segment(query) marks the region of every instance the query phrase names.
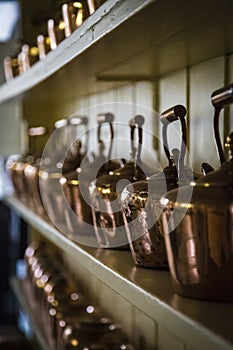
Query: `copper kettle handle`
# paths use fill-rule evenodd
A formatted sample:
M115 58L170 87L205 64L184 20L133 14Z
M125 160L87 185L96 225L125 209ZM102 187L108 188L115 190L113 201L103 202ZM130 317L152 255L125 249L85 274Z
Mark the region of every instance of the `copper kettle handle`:
M88 146L89 133L88 130L88 118L85 116L74 115L68 119L68 126L79 126L83 125L85 128L85 134L84 132L85 138L85 143L84 141L85 149L84 154L87 152ZM80 151L83 143L79 140L78 140L74 142L80 145ZM72 134L72 127L71 129L71 136Z
M226 161L226 158L223 149L220 136L219 127L219 118L221 110L227 105L233 103L233 84L230 85L226 87L224 87L213 92L211 96L211 100L213 105L215 109L214 118L214 130L215 140L217 147L218 152L220 161L221 164Z
M129 123L130 129L131 149L131 156L133 160L136 164L141 161L141 152L143 136L142 125L143 125L145 120L143 116L141 115L136 115L136 116L131 119L130 119ZM139 146L135 147L135 130L137 126L138 132L138 145Z
M30 148L32 148L30 151L30 153L35 155L36 156L38 152L39 146L38 148L37 139L38 136L42 136L48 134L48 130L46 127L42 126L35 126L33 127L29 127L28 130L29 144Z
M177 120L180 120L181 126L182 141L181 146L179 160L179 176L183 178L184 160L186 151L187 137L187 131L185 119L186 113L186 108L182 105L175 105L162 113L160 117L160 119L163 125L162 132L163 141L164 149L166 155L169 163L169 167L173 165L171 154L169 150L167 138L167 128L169 124Z
M112 123L114 119L114 115L111 113L102 113L97 115L97 119L98 127L97 133L99 148L99 153L102 154L104 149L104 144L102 139L101 138L101 131L102 125L106 123L109 124L110 132L110 143L108 155L107 160L110 160L112 150L114 134L113 127Z

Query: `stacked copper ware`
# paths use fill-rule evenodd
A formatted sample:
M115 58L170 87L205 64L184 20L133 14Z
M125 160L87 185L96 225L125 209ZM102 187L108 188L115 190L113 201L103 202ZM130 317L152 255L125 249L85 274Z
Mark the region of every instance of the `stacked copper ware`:
M44 210L40 195L38 179L38 174L41 161L42 152L41 148L41 144L43 145L47 137L48 132L46 128L42 126L38 126L36 127L31 127L28 129L29 145L29 149L28 153L18 157L14 160L10 159L7 162L6 166L12 181L15 190L15 194L23 203L27 205L32 209L36 211L40 215L44 215ZM40 146L38 144L39 138L41 139Z
M55 9L47 23L47 33L42 33L38 34L35 45L31 46L26 43L23 44L18 54L12 57L10 56L5 57L3 64L6 82L8 81L27 72L38 60L43 60L50 51L55 50L60 43L66 38L70 36L74 31L82 25L84 21L96 11L105 1L103 0L83 0L79 1L72 1L62 2L61 7L59 4L59 9Z
M93 304L90 297L88 297L84 287L77 281L73 279L73 275L67 271L61 256L55 249L46 242L32 241L28 246L25 252L25 260L27 268L27 275L26 279L22 281L26 298L35 312L35 317L48 345L50 350L91 349L114 350L119 349L132 350L136 349L125 332L119 324L118 324L103 311L99 305Z
M153 268L169 268L176 293L188 297L219 301L233 301L233 284L230 276L233 266L232 236L233 172L233 149L232 132L225 143L228 148L228 156L224 153L219 130L219 114L225 107L233 102L233 84L212 93L211 100L215 110L213 127L221 167L216 171L207 163L201 164L202 174L197 174L185 164L186 141L186 124L185 120L186 110L184 106L176 105L162 113L161 118L164 149L169 164L161 171L149 170L141 160L142 134L143 117L139 115L129 121L131 149L131 160L112 159L112 144L114 140L113 120L114 116L108 112L97 116L99 149L92 159L88 159L88 126L86 117L77 117L58 121L56 128L61 137L56 145L55 160L55 167L51 173L39 169L35 156L30 155L8 165L17 195L23 202L43 213L45 204L51 207L50 213L54 222L62 219L64 231L72 233L72 238L91 237L100 248L130 249L134 263L139 266ZM181 127L181 144L179 149L169 149L167 137L167 129L171 123L180 121ZM66 154L65 158L59 147L63 150L65 146L61 143L70 141L69 136L64 137L63 131L70 132L81 125L86 129L86 139L81 141L79 137ZM107 154L101 134L103 124L109 126L110 144ZM45 194L42 202L39 190L39 179ZM70 210L64 210L63 203L64 197ZM52 196L46 197L48 188L52 189ZM91 229L89 233L85 228L82 223L88 224ZM54 188L54 183L59 188L62 198ZM135 143L135 131L138 131L138 143ZM129 185L125 186L125 180L130 181Z

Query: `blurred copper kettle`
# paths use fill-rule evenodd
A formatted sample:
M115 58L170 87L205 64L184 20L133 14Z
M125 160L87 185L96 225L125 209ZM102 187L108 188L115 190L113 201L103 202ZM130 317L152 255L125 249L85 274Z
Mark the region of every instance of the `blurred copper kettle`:
M71 118L58 120L55 124L55 130L51 138L50 144L47 145L48 150L44 152L43 160L40 166L39 177L39 184L44 207L51 221L62 230L66 230L66 220L64 208L65 206L65 199L63 195L62 187L60 182L63 175L74 170L79 166L84 155L80 152L81 146L79 142L71 142L74 140L80 126L85 120L85 123L88 118L74 115Z
M27 131L28 141L29 141L28 150L26 154L19 156L16 160L8 159L6 166L8 171L11 177L14 187L15 191L15 195L27 205L31 207L34 211L36 208L35 199L37 195L32 189L34 189L34 183L32 186L31 179L33 174L27 171L32 167L36 166L41 156L42 152L42 147L47 136L47 129L43 126L35 126L33 127L29 127Z
M231 153L230 159L226 161L221 142L219 131L219 115L224 106L233 102L233 85L219 89L212 94L212 103L215 108L214 121L214 130L216 143L221 164L220 169L212 172L196 181L192 182L188 185L169 192L160 200L164 207L162 218L169 264L175 293L185 296L216 301L233 301L233 281L232 277L233 265L233 159L232 133L228 139L228 142Z
M144 116L138 115L129 121L130 130L131 150L131 160L126 162L124 166L106 175L101 176L91 183L90 188L90 192L92 203L92 212L96 236L100 247L107 248L128 248L128 243L125 230L121 207L120 196L121 192L125 186L126 182L134 182L144 178L145 180L146 174L152 174L152 169L148 169L145 164L142 164L141 158L142 136L142 126L144 122ZM137 127L138 133L138 147L135 146L135 131Z
M182 105L176 105L162 113L160 119L163 125L162 130L164 150L169 163L163 170L144 180L133 183L125 187L121 194L121 198L124 216L124 220L128 239L131 251L135 264L145 267L162 268L168 267L167 257L163 233L160 226L159 217L162 211L162 208L159 201L162 195L168 191L177 187L179 182L178 175L178 163L180 169L185 172L185 176L191 179L195 176L189 168L184 166L184 159L186 151L187 135L185 118L186 112L186 108ZM170 124L178 119L181 124L181 142L180 151L175 149L170 153L167 139L167 129Z
M65 174L60 181L67 201L70 205L70 209L66 211L66 224L71 234L73 234L73 238L77 238L82 241L83 244L88 243L85 239L90 239L90 234L94 239L93 244L96 245L93 227L92 212L91 212L89 192L89 185L93 179L120 167L119 160L111 160L112 147L114 136L113 124L114 116L112 113L102 113L97 116L97 135L99 148L97 154L90 157L86 156L78 167L73 171ZM106 150L102 138L102 132L104 124L110 128L108 133L110 137L109 146L108 150ZM86 135L88 135L88 130L86 130Z

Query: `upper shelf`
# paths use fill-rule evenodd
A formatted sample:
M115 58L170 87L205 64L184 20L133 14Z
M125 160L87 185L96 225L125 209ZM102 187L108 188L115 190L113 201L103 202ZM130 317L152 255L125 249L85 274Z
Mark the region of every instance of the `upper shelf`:
M46 221L42 219L15 198L7 198L6 203L20 214L27 222L58 247L64 251L79 265L84 266L91 274L94 271L96 277L120 295L132 302L133 300L136 307L141 310L151 318L158 321L166 327L170 327L177 336L189 342L192 338L193 347L198 348L216 350L233 350L233 335L232 331L233 315L233 304L208 302L179 297L173 291L169 272L150 269L139 268L134 265L131 255L129 251L124 251L92 248L78 245L60 232L52 226Z
M0 86L0 103L22 95L28 100L38 103L45 100L56 101L58 98L63 101L96 92L116 85L125 81L140 80L153 80L170 72L210 58L228 54L233 51L233 23L232 18L233 2L229 0L197 0L193 1L179 0L174 1L166 0L108 0L92 15L69 37L60 44L57 49L49 53L43 61L38 62L26 73Z

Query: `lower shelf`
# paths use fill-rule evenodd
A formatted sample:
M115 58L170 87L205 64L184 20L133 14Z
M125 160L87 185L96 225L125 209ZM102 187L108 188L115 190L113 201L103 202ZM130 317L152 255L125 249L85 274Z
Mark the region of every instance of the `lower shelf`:
M22 280L15 278L11 278L11 286L20 304L23 309L28 315L30 319L31 325L33 329L33 331L42 349L47 350L56 350L51 348L48 344L44 335L40 324L40 320L38 316L38 313L36 309L36 306L29 294L27 290L26 284L24 280Z
M168 329L172 330L175 334L189 344L192 338L192 349L233 350L233 334L232 330L233 318L233 304L217 303L197 300L179 297L173 291L169 272L139 268L135 266L132 260L130 252L126 251L122 251L98 249L79 245L71 240L52 226L45 220L40 217L15 198L8 198L5 202L10 207L20 214L22 218L58 247L93 274L106 285L111 287L114 291L132 303L149 317Z

